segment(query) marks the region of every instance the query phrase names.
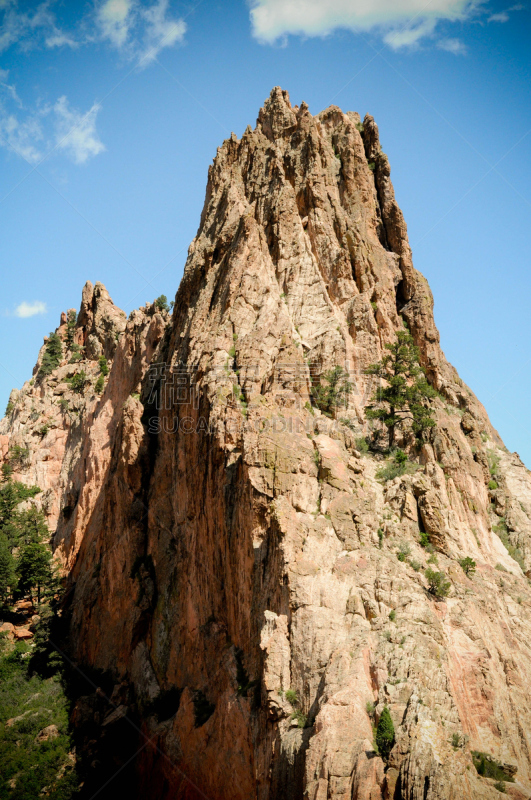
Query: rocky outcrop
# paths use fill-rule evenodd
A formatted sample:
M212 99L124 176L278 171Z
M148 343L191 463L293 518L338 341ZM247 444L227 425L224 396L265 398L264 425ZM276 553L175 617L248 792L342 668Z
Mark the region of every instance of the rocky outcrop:
M61 444L53 455L55 482L32 454L22 480L38 483L53 499L57 524L54 542L65 568L64 619L69 621L69 653L82 670L95 669L103 682L98 693L80 698L73 716L87 764L98 764L116 740L132 746L112 763L126 765L137 747L131 791L143 798L330 798L436 800L498 797L494 781L477 773L471 753L480 752L502 764L513 797L531 797L530 712L525 698L531 681L531 590L531 476L515 454L507 453L481 405L441 353L427 281L414 269L404 221L396 201L374 119L331 107L315 117L276 87L260 112L256 128L224 142L210 168L205 204L171 317L149 305L124 320L101 285L85 288L75 336L85 349L87 375L103 353L112 363L102 396L81 395L75 422L61 423ZM419 451L406 435L400 440L418 466L385 484L377 475L384 456L359 451L356 440L369 432L363 411L374 387L363 369L378 359L406 320L414 336L430 381L439 393L432 403L436 424ZM69 366L61 365L47 380L24 386L3 426L4 451L33 437L30 405L37 395L47 409ZM331 420L310 405L312 380L338 365L348 370L354 387L341 420ZM396 740L387 764L374 750L373 729L385 705L391 711ZM425 569L435 566L451 580L450 596L438 602L428 590ZM477 561L477 573L468 577L458 563L466 555ZM98 775L95 767L85 783L95 791Z

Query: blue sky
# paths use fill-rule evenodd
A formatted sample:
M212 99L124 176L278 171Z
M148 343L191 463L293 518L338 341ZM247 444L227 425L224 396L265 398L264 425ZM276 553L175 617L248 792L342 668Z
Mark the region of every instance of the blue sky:
M396 193L408 225L415 266L427 276L435 297L435 314L445 354L482 401L510 450L516 450L531 467L531 423L528 415L531 380L530 250L528 239L531 205L530 9L524 4L444 0L260 0L251 4L238 0L192 2L123 0L28 3L0 0L0 233L2 244L2 291L0 303L0 404L6 404L10 390L28 379L44 335L57 326L61 311L78 305L85 280L104 282L115 302L127 312L162 293L173 299L181 277L188 245L195 234L204 197L208 166L222 140L233 131L241 135L275 84L289 90L293 104L306 100L314 114L331 104L376 117L384 150L389 156Z

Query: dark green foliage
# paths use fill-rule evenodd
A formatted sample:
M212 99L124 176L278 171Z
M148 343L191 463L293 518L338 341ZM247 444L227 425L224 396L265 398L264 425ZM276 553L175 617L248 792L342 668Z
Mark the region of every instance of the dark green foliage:
M428 568L425 573L428 584L428 589L430 593L434 595L438 600L448 596L452 584L446 578L444 573L435 571L429 568Z
M339 406L347 404L347 398L352 388L352 384L348 380L348 373L339 366L337 366L332 369L324 373L319 380L313 383L311 391L314 405L322 412L329 416L334 416Z
M8 460L11 466L15 468L21 468L25 466L27 462L29 455L29 448L24 448L19 445L14 445L9 449L8 456Z
M496 481L494 480L490 480L488 484L488 489L492 491L496 490L498 487L498 485Z
M17 581L15 570L15 561L10 548L6 535L0 532L0 602L5 603L12 594L13 590L16 585Z
M14 511L17 505L23 501L36 495L42 490L36 486L27 486L19 482L7 481L0 489L0 529L11 520Z
M396 617L396 612L395 610L391 610L391 611L389 614L389 620L391 621L395 621Z
M490 778L494 780L503 781L514 782L514 777L509 773L505 771L499 763L493 757L486 753L478 751L473 751L471 753L474 765L479 775L483 777Z
M58 367L62 359L62 343L60 337L55 333L51 332L46 343L45 351L39 371L39 376L48 376L54 369Z
M360 453L367 453L369 450L369 444L367 441L366 437L360 437L355 440L356 449L357 448Z
M374 375L382 379L386 385L380 385L371 399L371 403L366 410L366 418L381 421L388 429L390 450L393 445L397 426L402 427L408 423L419 440L422 436L423 432L434 426L435 422L425 402L434 397L436 393L428 383L423 368L418 364L419 352L409 331L406 329L397 333L397 343L384 345L388 351L381 361L368 367L364 374Z
M29 593L30 597L35 589L37 593L37 601L40 605L42 589L51 585L53 581L52 556L49 548L40 542L33 541L22 548L17 565L17 572L19 579L19 587L23 593Z
M195 727L200 727L205 724L215 711L215 704L210 703L202 691L198 690L194 692L193 702L194 706Z
M376 473L376 478L382 481L386 482L400 476L413 473L418 469L419 466L409 461L406 454L402 450L397 449L391 459L388 460L385 465L379 468Z
M427 548L430 544L429 535L424 531L420 531L419 535L420 543L421 546Z
M85 371L82 370L67 378L67 382L70 387L73 391L77 393L82 394L88 381Z
M466 557L459 560L459 563L466 575L469 575L474 573L476 569L476 562L470 557Z
M379 753L384 760L387 761L395 741L395 736L394 725L388 708L385 706L380 717L376 731L375 740Z
M289 719L296 720L299 728L305 728L307 724L307 717L300 709L296 709L291 715Z
M108 363L106 358L104 355L100 355L98 363L99 363L100 373L103 376L107 376L109 372Z
M76 363L80 361L83 357L82 348L77 343L73 343L70 348L72 354L69 363Z
M7 416L11 414L15 406L13 402L10 399L6 407L5 415Z
M494 788L503 793L506 793L505 781L498 781L494 784Z
M167 298L165 295L161 295L154 301L157 309L160 310L169 311L170 309L169 305L168 304Z
M66 340L68 348L72 348L74 342L74 338L77 321L77 315L74 309L70 309L67 314L67 321Z
M16 800L33 800L44 795L52 800L70 800L76 793L79 783L78 777L68 757L73 745L68 732L69 707L58 676L49 673L45 679L39 674L28 669L29 646L20 642L11 651L4 645L0 655L0 678L2 685L0 696L0 771L0 797ZM40 730L52 724L57 725L59 737L38 743L36 737ZM4 726L7 719L23 716L21 720L9 727ZM11 781L15 781L15 789L8 786ZM62 777L57 776L62 771Z
M95 391L97 394L101 394L103 392L104 386L104 376L100 375L97 380L94 387Z

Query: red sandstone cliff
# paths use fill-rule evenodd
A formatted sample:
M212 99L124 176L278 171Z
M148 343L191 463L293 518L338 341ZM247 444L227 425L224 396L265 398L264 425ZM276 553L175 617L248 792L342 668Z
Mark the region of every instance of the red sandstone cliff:
M101 397L91 389L75 397L64 380L74 368L67 363L13 395L14 409L0 426L4 458L17 442L31 451L16 476L45 490L37 497L55 528L54 546L65 567L66 591L63 614L69 625L68 654L84 672L96 670L113 703L94 692L79 699L74 715L92 787L106 747L116 769L134 754L132 789L142 798L340 800L496 798L494 782L477 774L470 751L489 753L517 780L506 785L513 797L531 797L531 713L526 699L531 680L531 477L516 454L508 454L480 404L441 353L427 280L413 267L405 223L396 201L374 119L331 107L313 118L305 104L292 108L287 93L275 88L260 112L256 128L224 142L211 166L200 228L192 244L172 317L150 305L125 318L100 284L85 286L75 339L86 346L83 368L94 384L98 356L104 352L112 366ZM381 462L356 450L355 439L367 431L363 410L371 390L363 369L381 357L383 345L394 340L406 319L438 397L432 402L437 423L417 457L423 469L382 485L374 476ZM310 376L340 364L348 368L356 385L342 424L310 408ZM430 534L441 569L452 579L451 594L439 603L427 591L423 569L428 555L419 544L419 528ZM377 718L386 704L394 720L397 740L387 767L374 751L370 702ZM466 554L477 560L477 573L469 579L457 563ZM489 489L489 458L499 459L497 489ZM407 542L411 558L399 562L396 550ZM68 412L56 404L59 396L68 399ZM130 749L116 749L121 736Z

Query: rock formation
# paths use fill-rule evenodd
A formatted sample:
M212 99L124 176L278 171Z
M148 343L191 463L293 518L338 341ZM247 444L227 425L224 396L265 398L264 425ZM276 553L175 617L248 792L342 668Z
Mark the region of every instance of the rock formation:
M101 284L85 286L74 340L85 347L83 361L62 363L48 377L36 377L11 397L12 410L0 425L0 444L5 459L16 444L28 451L15 467L16 478L44 489L35 499L47 513L66 578L62 615L68 626L67 655L94 682L77 701L73 715L88 787L93 791L122 767L109 793L129 774L131 795L141 798L209 798L213 800L342 800L498 798L497 782L476 770L477 752L497 762L512 798L531 798L531 711L526 701L531 679L531 476L516 454L508 454L482 406L441 352L429 284L415 267L374 119L331 107L314 117L276 87L260 111L256 127L223 142L209 170L206 200L171 316L149 304L125 319ZM376 477L384 456L360 451L356 442L369 431L363 412L375 385L364 372L407 321L436 397L431 403L436 422L419 451L406 436L401 443L420 468L384 483ZM349 371L353 387L344 415L332 420L311 406L311 381L338 364ZM387 705L394 723L395 741L387 763L375 752L373 728ZM424 569L434 565L452 581L449 596L439 601L429 591ZM101 396L93 390L103 354L111 367ZM64 379L82 367L89 383L81 394ZM476 573L468 576L458 563L466 555L477 561ZM66 317L57 332L65 338Z

